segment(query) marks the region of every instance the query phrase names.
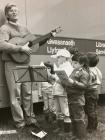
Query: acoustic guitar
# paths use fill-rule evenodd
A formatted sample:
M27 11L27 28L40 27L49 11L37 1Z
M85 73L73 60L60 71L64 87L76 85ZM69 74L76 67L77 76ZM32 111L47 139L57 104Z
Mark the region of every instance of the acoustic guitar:
M49 39L54 36L58 33L62 31L61 27L58 27L56 28L50 32L40 37L33 40L32 39L29 35L29 38L26 40L28 40L27 44L25 40L24 42L24 38L16 37L13 38L9 40L9 43L17 45L27 46L28 44L28 47L31 47L36 44L39 43L38 47L35 46L33 47L37 47L35 49L36 52L38 50L41 45L42 44L43 44ZM15 63L24 64L29 62L30 60L30 54L29 54L25 52L19 52L17 53L11 53L9 54L11 58ZM25 45L24 43L25 41Z

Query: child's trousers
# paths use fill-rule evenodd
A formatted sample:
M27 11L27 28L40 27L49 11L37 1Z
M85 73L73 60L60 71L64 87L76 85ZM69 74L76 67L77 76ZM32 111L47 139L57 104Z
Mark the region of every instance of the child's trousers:
M72 104L74 103L70 104L69 103L69 107L71 116L72 124L72 128L73 134L77 137L81 139L85 139L86 135L86 131L85 120L85 116L84 107L81 105L77 103Z
M93 91L88 93L88 91L85 96L86 103L85 107L85 111L88 118L88 124L87 129L96 130L98 125L97 116L97 107L98 95L98 91L97 90Z

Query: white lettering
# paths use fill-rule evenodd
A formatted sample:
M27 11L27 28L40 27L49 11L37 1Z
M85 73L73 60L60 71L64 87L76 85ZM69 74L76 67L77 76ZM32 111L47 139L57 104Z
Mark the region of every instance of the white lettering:
M47 47L47 53L49 54L53 54L57 53L58 49L55 47Z
M96 43L96 47L105 47L105 43L97 42Z
M96 54L100 55L104 54L105 56L105 50L102 50L96 49Z
M75 41L73 40L68 40L70 41L64 40L57 40L49 39L47 42L47 44L58 45L73 46L75 46Z
M48 47L47 45L47 53L52 55L57 53L58 50L61 50L56 47ZM66 49L65 47L64 49Z

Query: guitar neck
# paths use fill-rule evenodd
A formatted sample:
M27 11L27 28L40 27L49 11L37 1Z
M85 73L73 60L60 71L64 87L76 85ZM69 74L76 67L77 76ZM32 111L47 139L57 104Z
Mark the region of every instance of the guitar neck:
M52 32L48 33L40 37L39 37L36 39L30 42L29 46L31 47L31 46L36 44L39 43L39 46L43 44L49 39L50 39L51 36L52 38L52 33L50 33Z

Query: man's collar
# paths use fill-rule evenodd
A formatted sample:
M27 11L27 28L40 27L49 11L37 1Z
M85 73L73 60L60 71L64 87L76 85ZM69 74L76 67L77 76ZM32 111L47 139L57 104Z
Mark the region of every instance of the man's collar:
M14 23L16 22L8 21L8 23L12 24L10 25L18 26L20 24L18 22Z

